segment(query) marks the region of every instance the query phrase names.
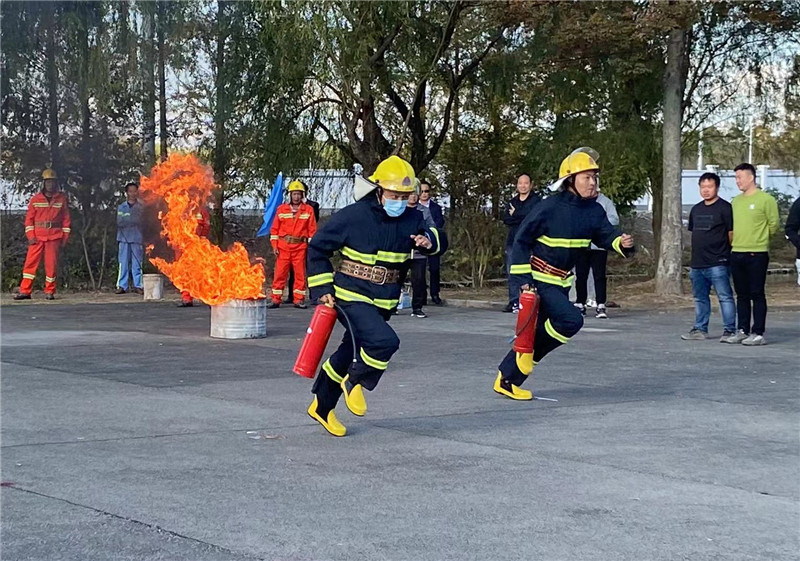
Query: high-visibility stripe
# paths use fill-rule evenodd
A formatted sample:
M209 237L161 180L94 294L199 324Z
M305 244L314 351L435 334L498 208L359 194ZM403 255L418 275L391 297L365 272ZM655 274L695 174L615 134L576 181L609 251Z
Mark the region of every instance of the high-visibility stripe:
M612 248L625 258L625 256L621 244L621 236L618 236L612 243Z
M278 217L283 219L284 218L292 218L294 215L291 213L280 213L282 214L278 214Z
M271 235L270 238L270 240L275 240L279 239L279 236L275 235Z
M572 283L572 277L565 279L552 275L534 270L531 272L533 279L550 284L552 284L563 287L571 287Z
M334 284L335 296L337 298L346 301L353 301L369 303L374 305L374 301L370 298L366 296L353 292L335 285Z
M375 264L377 259L377 255L371 254L362 253L350 247L344 246L341 251L344 256L350 259L358 261L364 264L373 265Z
M60 203L54 203L51 205L55 208L62 208L62 203L58 202Z
M51 277L45 276L46 283L47 282L54 282L56 281L56 277Z
M584 248L589 246L592 240L588 239L578 239L558 238L554 238L547 236L541 236L536 240L539 242L550 247L567 248Z
M69 233L71 232L71 228L62 228L62 231L65 233Z
M510 274L531 274L531 268L530 264L512 264L510 268Z
M305 294L305 290L303 289L296 289L292 291L296 294Z
M306 213L302 213L304 214L300 214L299 217L301 219L306 219L310 218L310 215Z
M388 310L390 310L394 308L398 305L399 301L398 299L374 299L373 303L377 307Z
M278 295L282 295L283 291L278 289L272 289L272 294Z
M31 280L34 280L35 278L35 274L33 274L23 273L23 278Z
M385 370L388 366L388 361L381 361L369 356L362 347L360 350L360 355L365 364L371 367L381 370Z
M324 362L322 367L328 376L332 380L338 384L342 382L343 377L336 372L330 363L329 359Z
M566 343L569 341L569 337L566 337L557 332L551 323L549 317L545 322L544 326L547 333L552 337L558 341L562 343Z
M399 299L373 299L367 296L342 288L337 285L334 285L335 297L344 301L357 302L363 302L371 304L383 309L390 310L397 306Z
M322 273L316 275L310 276L307 280L309 287L315 287L330 283L332 283L334 278L332 273Z
M438 253L439 253L440 249L441 249L439 233L437 228L430 228L431 232L434 234L436 241L435 252L433 253L434 255Z
M33 226L26 226L25 228L25 232L32 231L36 228Z
M47 203L33 203L33 206L37 208L49 208L51 204Z
M403 263L412 257L410 253L391 252L387 251L379 250L377 254L377 260L385 262L394 263Z

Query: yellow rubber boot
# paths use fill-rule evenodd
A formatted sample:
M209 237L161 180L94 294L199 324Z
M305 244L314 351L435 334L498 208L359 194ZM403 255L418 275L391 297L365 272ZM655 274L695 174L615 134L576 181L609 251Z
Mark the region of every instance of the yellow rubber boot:
M495 392L515 400L532 400L533 396L532 392L527 390L522 389L516 386L507 382L503 383L502 375L499 371L493 388Z
M367 410L367 406L361 385L359 384L354 385L349 382L349 374L342 379L341 385L347 407L355 416L364 416Z
M342 437L346 435L346 427L339 422L333 410L329 412L325 420L319 415L317 413L318 402L316 396L308 408L307 412L310 417L318 422L333 436Z

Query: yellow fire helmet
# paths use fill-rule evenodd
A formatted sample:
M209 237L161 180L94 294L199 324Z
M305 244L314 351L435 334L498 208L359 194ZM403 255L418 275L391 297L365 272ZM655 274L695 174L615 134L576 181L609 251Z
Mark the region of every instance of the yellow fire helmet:
M53 179L57 179L57 176L56 171L50 168L46 168L42 173L42 179L44 180Z
M388 190L405 193L417 192L419 184L412 166L408 162L397 156L391 156L379 163L374 173L368 179L358 175L355 177L354 196L356 202L373 191L379 186Z
M550 189L554 191L559 189L562 185L565 179L576 174L587 171L597 171L600 169L598 164L599 154L591 148L587 147L582 147L575 150L563 160L560 166L558 180L551 185Z
M297 180L293 180L288 186L287 190L288 192L299 191L305 192L306 191L306 187L305 186L301 181Z

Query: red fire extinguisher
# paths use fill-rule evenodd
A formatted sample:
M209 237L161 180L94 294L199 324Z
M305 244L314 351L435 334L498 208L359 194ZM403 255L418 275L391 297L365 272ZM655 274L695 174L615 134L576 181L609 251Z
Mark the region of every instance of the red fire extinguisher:
M516 336L513 347L516 353L532 353L534 348L534 341L538 316L540 299L537 293L533 291L525 291L520 295L519 308L516 329Z
M321 359L330 337L337 318L337 312L333 307L326 305L318 305L315 310L294 366L293 372L303 377L314 378L320 363Z

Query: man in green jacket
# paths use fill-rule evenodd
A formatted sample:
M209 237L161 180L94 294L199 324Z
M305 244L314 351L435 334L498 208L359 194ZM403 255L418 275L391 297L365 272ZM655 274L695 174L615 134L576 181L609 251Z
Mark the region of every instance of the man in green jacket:
M749 163L742 163L734 169L737 186L742 193L732 199L733 221L733 234L730 266L737 298L738 320L738 331L727 339L727 343L755 346L767 344L764 337L767 309L765 293L766 274L769 261L769 240L777 232L779 225L779 215L776 199L759 189L755 182L755 168Z

